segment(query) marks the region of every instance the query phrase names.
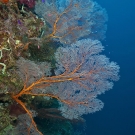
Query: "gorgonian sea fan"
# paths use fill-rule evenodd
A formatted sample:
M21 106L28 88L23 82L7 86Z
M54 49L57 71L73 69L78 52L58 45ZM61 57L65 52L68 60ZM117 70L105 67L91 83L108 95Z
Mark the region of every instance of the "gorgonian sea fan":
M23 61L18 60L19 74L22 76L24 68L25 67L21 68L21 64L25 65L26 67L30 67L28 74L30 77L30 82L27 89L31 88L30 89L32 95L33 94L42 95L57 98L60 104L59 109L64 117L70 119L78 118L84 114L92 113L99 110L103 107L103 102L97 99L97 95L101 94L113 87L113 81L117 81L119 78L118 74L119 70L119 66L114 62L110 62L108 58L104 55L98 54L104 49L100 41L96 40L87 39L83 39L78 41L75 43L65 47L59 47L55 55L56 61L57 61L55 73L56 76L45 77L36 81L34 76L38 76L35 78L40 78L43 72L39 67L37 68L38 65L31 62L32 66L27 66L31 64L25 60L21 60ZM38 81L38 86L34 86ZM24 63L19 64L21 62L26 62Z
M57 68L55 72L57 76L58 75L64 73L71 76L72 77L76 77L76 79L72 81L60 82L62 83L57 84L57 91L55 91L55 94L60 95L58 96L64 100L72 102L70 105L62 102L60 102L61 106L58 110L61 110L63 116L70 119L77 118L82 115L85 114L91 113L100 110L103 106L103 102L97 99L97 95L101 94L110 89L114 86L112 81L117 81L119 78L118 74L119 70L119 66L114 62L110 62L108 58L104 55L100 55L99 53L104 49L100 41L96 40L87 39L83 39L78 41L70 46L62 47L60 47L57 51L55 55L57 60ZM85 103L83 104L82 102L86 102L86 105ZM81 104L76 104L79 103Z
M46 0L45 3L40 2L36 2L35 9L36 14L40 17L44 18L48 25L48 31L45 31L45 36L54 40L59 41L63 44L69 44L73 43L79 39L83 38L84 37L88 37L92 39L104 39L105 35L106 28L107 14L105 10L106 9L101 8L101 6L91 0L70 0L68 1L66 0L64 5L62 1L52 0Z

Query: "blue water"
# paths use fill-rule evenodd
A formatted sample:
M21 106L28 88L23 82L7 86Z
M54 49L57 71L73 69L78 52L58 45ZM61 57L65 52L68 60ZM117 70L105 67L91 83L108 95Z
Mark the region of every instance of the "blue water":
M121 68L120 71L120 75L121 77L119 81L114 83L114 88L103 95L99 96L99 97L105 104L104 108L100 111L93 114L89 114L89 115L85 117L87 122L87 127L86 131L87 135L135 135L135 0L96 0L102 7L106 8L109 18L108 25L108 29L106 35L106 40L102 42L105 47L105 51L104 52L111 60L115 61L119 64Z

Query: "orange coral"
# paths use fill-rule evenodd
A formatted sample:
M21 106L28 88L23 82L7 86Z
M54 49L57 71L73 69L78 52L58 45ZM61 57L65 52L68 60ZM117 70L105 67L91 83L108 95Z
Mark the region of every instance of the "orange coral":
M8 0L0 0L0 2L4 3L5 4L6 4L10 1Z

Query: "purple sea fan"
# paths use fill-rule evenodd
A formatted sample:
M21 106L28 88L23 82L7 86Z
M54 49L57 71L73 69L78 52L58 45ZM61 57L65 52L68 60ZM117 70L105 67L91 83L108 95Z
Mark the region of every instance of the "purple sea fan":
M60 106L59 110L61 110L63 116L70 119L77 118L82 115L85 114L94 112L100 110L103 106L103 102L97 99L96 100L97 95L101 94L110 89L114 86L112 81L117 81L119 78L118 74L119 70L119 66L114 62L109 62L109 60L106 56L98 54L103 50L103 46L102 46L100 41L96 40L87 39L83 39L83 40L78 41L70 46L57 48L58 49L55 55L57 60L57 68L55 72L57 76L58 75L63 73L63 77L67 75L76 78L72 81L62 82L58 84L57 85L58 90L54 93L57 95L63 100L70 102L70 104L60 103L61 106Z
M95 2L91 0L64 0L64 2L60 0L61 1L55 0L46 0L45 4L41 2L36 2L35 9L35 13L39 16L44 18L48 25L48 31L44 31L47 38L51 38L54 40L59 41L63 44L71 44L80 39L84 37L88 37L94 39L104 39L105 32L107 28L106 29L107 14L105 10Z

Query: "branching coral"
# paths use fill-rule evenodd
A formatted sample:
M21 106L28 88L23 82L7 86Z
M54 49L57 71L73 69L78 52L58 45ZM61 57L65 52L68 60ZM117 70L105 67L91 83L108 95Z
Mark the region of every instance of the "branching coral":
M105 24L107 20L107 15L105 10L100 7L97 3L90 0L71 0L67 1L65 0L65 3L67 3L65 7L58 7L56 3L57 3L57 0L46 0L46 2L45 3L39 2L36 3L35 7L35 11L38 15L43 17L44 19L45 17L45 21L49 23L49 27L48 25L49 30L47 31L45 31L45 35L47 38L51 38L54 40L60 41L61 43L66 44L70 44L83 37L87 36L94 39L103 39L106 30L106 26Z

